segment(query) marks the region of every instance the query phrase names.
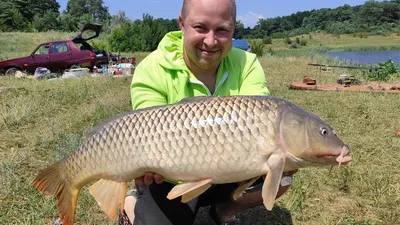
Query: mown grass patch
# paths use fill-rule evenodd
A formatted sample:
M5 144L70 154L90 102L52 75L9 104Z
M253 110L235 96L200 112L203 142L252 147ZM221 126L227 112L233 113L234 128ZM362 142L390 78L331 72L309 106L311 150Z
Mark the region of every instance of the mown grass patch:
M320 83L335 82L338 76L347 70L335 70L319 73L307 64L317 59L301 57L267 57L259 59L266 73L269 88L273 95L287 99L322 118L335 128L339 136L349 145L352 152L353 161L350 165L339 168L312 168L302 169L295 175L293 186L286 195L279 199L273 211L269 213L262 207L240 213L242 224L383 224L399 224L400 184L400 138L393 134L400 129L400 120L399 113L400 99L398 95L379 93L322 92L289 90L288 83L294 80L301 80L304 76L311 75ZM97 78L85 77L80 79L45 81L9 78L0 80L0 87L9 87L8 91L0 92L0 192L0 224L50 224L58 218L55 200L36 191L31 185L33 178L48 165L73 151L87 131L110 116L131 110L129 92L130 78L115 78L105 77ZM76 219L78 224L115 224L102 213L85 187L79 197Z

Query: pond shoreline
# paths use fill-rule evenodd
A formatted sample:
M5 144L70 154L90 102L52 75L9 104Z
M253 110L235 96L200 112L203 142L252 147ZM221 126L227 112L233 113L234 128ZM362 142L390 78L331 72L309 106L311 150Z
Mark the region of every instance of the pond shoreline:
M341 61L352 61L357 62L361 64L375 64L381 62L385 62L390 59L392 59L394 63L400 63L400 51L398 50L390 50L386 51L373 51L343 52L327 52L324 54L330 57L336 58Z

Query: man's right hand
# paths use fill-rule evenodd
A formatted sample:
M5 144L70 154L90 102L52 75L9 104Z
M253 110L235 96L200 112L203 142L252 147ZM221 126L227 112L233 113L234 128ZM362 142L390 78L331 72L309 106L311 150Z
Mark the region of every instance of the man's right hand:
M144 175L144 176L136 178L135 180L135 184L141 185L145 184L146 185L151 185L153 182L154 180L157 184L161 184L164 180L164 177L159 174L157 174L150 172L146 172Z

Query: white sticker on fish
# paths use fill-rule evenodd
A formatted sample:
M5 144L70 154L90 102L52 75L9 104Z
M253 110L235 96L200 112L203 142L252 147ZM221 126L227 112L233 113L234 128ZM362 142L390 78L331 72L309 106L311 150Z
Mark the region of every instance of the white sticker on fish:
M204 127L208 125L212 126L212 125L216 124L221 125L223 119L219 117L215 118L211 118L202 120L193 120L191 121L191 125L196 128L200 127L198 126Z

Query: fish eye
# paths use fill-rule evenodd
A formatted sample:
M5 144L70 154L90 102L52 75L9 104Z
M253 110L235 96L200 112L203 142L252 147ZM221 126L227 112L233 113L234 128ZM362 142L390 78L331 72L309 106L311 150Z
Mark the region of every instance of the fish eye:
M324 135L328 135L329 132L327 128L321 128L320 131L321 135L326 136Z

